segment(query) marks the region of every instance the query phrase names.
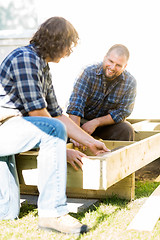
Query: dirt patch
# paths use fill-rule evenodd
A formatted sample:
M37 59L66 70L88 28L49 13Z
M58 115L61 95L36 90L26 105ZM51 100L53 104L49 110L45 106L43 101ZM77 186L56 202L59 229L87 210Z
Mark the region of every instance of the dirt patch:
M160 182L160 158L158 158L158 159L149 164L137 171L135 175L136 175L136 180L145 181L149 181Z

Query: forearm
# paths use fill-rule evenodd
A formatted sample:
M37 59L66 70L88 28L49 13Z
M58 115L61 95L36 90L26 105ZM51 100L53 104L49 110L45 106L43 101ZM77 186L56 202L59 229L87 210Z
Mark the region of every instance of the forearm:
M108 125L114 124L115 123L110 114L108 114L108 115L96 118L95 117L95 121L97 122L97 127Z
M80 125L81 117L75 115L71 115L70 113L69 118L71 118L74 123L76 123L79 127Z
M64 124L66 127L68 136L71 138L84 145L87 147L89 147L93 154L94 153L96 155L103 152L108 151L107 147L104 144L104 143L98 141L93 138L83 130L75 123L69 118L67 116L63 115L56 117L55 118L57 119L64 123ZM36 116L51 117L51 116L47 110L46 108L42 109L28 112L29 116Z
M89 135L78 126L79 123L80 125L80 121L79 117L77 123L74 123L71 119L64 115L62 115L60 116L54 117L56 118L62 122L63 122L66 127L68 136L81 143L87 146L88 143L91 142L92 142L92 140ZM51 116L47 110L48 109L44 109L46 108L32 111L28 112L29 116L36 116L51 117Z
M46 108L42 108L44 109L39 109L32 111L31 111L27 114L30 116L36 116L47 117L51 117L50 113L48 112Z
M88 121L81 126L81 128L89 134L91 135L96 129L97 128L101 126L110 125L115 123L110 114L107 115L102 117L95 118L89 121Z
M64 115L60 115L62 116L55 117L64 123L66 127L68 136L69 136L69 138L73 139L78 142L86 146L88 146L94 142L94 139L87 133L78 126L77 125L76 123L72 121L73 120Z

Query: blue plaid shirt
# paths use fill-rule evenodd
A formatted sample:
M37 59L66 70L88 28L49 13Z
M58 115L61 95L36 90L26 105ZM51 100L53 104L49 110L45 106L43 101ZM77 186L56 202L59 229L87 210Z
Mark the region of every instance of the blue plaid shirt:
M122 121L131 114L134 106L136 94L136 81L134 77L130 73L125 70L121 75L112 81L107 81L103 73L102 63L90 66L86 68L76 82L72 93L70 97L69 104L67 111L68 114L79 116L88 120L103 116L110 114L113 119L116 123Z
M48 64L41 58L38 55L33 45L27 45L29 46L21 47L16 49L7 56L2 63L0 67L0 109L7 109L15 110L17 116L17 110L19 111L20 115L27 116L28 112L39 109L46 108L53 117L57 116L62 114L62 110L59 106L55 95L51 77Z

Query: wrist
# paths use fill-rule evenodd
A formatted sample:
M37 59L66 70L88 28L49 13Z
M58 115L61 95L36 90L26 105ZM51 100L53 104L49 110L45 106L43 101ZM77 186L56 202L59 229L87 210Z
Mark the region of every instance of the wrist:
M90 138L88 139L87 139L84 145L89 148L90 148L96 144L96 140L90 135L89 134Z
M100 126L100 118L96 118L92 120L94 122L94 126L96 126L96 128Z

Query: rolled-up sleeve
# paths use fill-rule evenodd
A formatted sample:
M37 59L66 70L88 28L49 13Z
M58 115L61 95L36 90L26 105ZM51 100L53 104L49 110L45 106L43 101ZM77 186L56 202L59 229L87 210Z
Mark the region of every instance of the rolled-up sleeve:
M123 121L126 118L132 113L134 107L136 95L136 81L133 81L126 92L125 93L122 97L120 102L118 103L116 108L114 109L110 109L108 112L116 123Z
M62 114L62 110L59 106L56 98L52 83L50 78L48 78L49 74L50 73L44 74L42 64L40 58L38 57L34 54L30 52L23 52L12 61L11 72L13 80L16 86L17 95L18 95L17 102L18 100L17 105L22 106L24 107L21 110L22 114L26 115L29 112L34 110L46 108L50 112L51 116L57 116ZM15 105L16 103L16 98L15 100Z

